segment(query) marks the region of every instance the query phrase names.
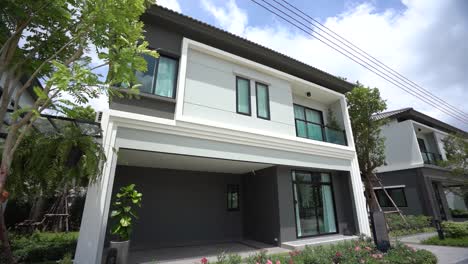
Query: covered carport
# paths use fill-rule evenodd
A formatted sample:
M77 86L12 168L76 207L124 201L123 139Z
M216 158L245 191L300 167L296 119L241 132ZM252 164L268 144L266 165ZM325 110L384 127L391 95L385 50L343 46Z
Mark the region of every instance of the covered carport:
M277 207L277 200L274 199L276 191L266 184L264 188L256 186L259 193L268 198L263 206L272 208L270 213L262 208L254 208L256 203L249 203L244 194L247 190L244 184L246 178L257 172L261 174L275 165L270 164L239 161L127 149L119 149L118 159L113 189L113 198L120 187L134 183L143 196L142 208L136 209L139 217L135 225L131 239L131 260L137 262L150 261L156 259L160 261L209 255L216 255L222 252L251 253L259 248L276 247L263 241L253 241L256 223L246 219L253 211L258 210L268 214L275 214L273 209ZM271 235L279 233L279 226L275 226L273 231ZM266 216L270 221L274 221L275 215ZM234 203L231 196L233 192L237 193ZM273 180L276 175L272 173L269 177ZM113 225L110 221L108 229Z

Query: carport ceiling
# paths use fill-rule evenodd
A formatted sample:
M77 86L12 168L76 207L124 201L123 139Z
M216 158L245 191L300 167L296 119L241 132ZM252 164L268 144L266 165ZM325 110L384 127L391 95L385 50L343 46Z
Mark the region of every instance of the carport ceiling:
M224 173L232 173L237 174L246 173L257 170L273 166L272 164L257 163L209 158L164 153L125 149L120 149L118 153L118 165L171 169L197 171L202 171Z

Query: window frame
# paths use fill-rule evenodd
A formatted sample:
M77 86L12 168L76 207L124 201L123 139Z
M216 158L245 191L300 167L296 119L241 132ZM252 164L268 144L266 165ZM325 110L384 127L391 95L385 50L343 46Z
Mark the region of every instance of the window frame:
M309 138L308 132L307 128L306 130L307 137L303 137L299 136L297 122L296 123L297 120L305 122L307 127L307 123L318 125L321 127L322 135L322 140L323 142L327 142L325 127L323 113L322 111L294 103L293 106L294 119L295 123L296 137L298 137L307 139L312 140L317 140L315 139ZM306 113L306 109L317 112L320 114L321 125L320 123L313 122L311 121L307 121ZM294 107L296 106L304 108L303 109L304 119L296 118Z
M238 184L227 184L226 191L226 193L227 211L240 211L240 185ZM232 207L232 196L231 194L236 193L237 193L237 207Z
M268 120L271 120L270 103L270 87L265 83L255 81L255 104L257 112L257 118ZM266 96L267 104L266 102L268 117L264 117L259 115L258 108L258 86L259 84L265 86L266 90Z
M320 187L324 185L330 186L333 203L333 211L335 218L335 224L336 232L325 233L321 233L312 235L304 235L298 236L298 229L297 220L295 219L296 238L298 239L322 236L336 234L340 233L339 222L337 212L334 186L333 182L332 173L328 171L315 171L311 170L291 169L290 171L291 179L291 183L293 196L294 218L297 215L296 202L297 197L293 194L295 193L294 189L296 184L308 184L316 187ZM296 176L294 180L294 175L297 173L310 174L311 176L316 173L322 174L323 173L328 174L330 181L328 182L315 182L306 180L304 181L297 180ZM317 214L317 209L316 212Z
M165 51L153 49L150 50L155 50L158 52L159 56L158 58L151 57L152 59L157 60L157 62L154 67L153 76L151 84L151 92L144 92L140 91L141 93L159 97L162 98L166 98L175 99L176 97L177 91L178 79L180 63L180 56L175 55ZM174 82L174 86L172 92L172 97L166 96L164 96L156 94L156 88L158 71L159 69L160 57L164 57L177 61L177 63L175 71Z
M237 76L236 77L235 81L236 91L236 113L248 116L252 116L251 97L251 80L243 77ZM249 111L248 113L240 112L239 109L239 91L238 80L243 80L248 81L248 101Z
M408 206L405 189L407 187L385 187L385 189L388 193L389 195L395 203L397 207L401 207L405 208L408 207ZM393 207L393 205L391 203L391 202L385 194L382 187L378 189L374 189L374 192L376 196L378 202L380 206L386 208ZM396 203L394 197L392 197L392 193L396 190L402 190L403 195L404 205L400 205ZM390 204L391 205L387 206L382 205L382 202L379 197L378 192L382 192L382 193L390 203Z

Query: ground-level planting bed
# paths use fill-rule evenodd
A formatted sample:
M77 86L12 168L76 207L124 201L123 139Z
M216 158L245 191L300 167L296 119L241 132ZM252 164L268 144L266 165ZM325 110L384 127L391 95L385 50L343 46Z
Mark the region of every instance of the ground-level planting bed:
M318 246L314 247L307 247L301 251L293 251L288 254L267 255L263 252L242 260L238 255L220 255L217 262L209 262L205 259L201 259L199 263L234 264L239 264L241 263L252 264L327 264L334 263L339 264L374 263L419 264L428 264L437 263L437 259L431 252L424 250L418 250L402 244L396 244L386 253L382 253L378 251L370 239L366 238L353 241L346 241L331 245Z
M423 244L432 245L448 246L461 247L468 247L468 236L466 237L452 238L448 237L442 240L437 236L435 236L430 238L423 241L422 242Z
M464 247L468 247L468 222L442 222L442 229L446 237L446 238L441 240L438 236L432 237L421 242L424 244L435 245L445 246Z

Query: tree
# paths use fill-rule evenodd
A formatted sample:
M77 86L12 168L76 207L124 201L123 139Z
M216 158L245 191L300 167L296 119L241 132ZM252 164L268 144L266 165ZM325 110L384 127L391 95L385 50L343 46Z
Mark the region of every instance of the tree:
M5 190L14 154L21 142L31 129L36 118L46 109L58 110L73 103L82 104L105 93L109 96L124 96L118 90L110 88L124 83L129 94L137 94L139 85L130 85L136 83L135 70L146 71L146 63L142 56L144 54L157 57L157 53L148 49L148 45L143 36L143 24L139 19L151 1L147 0L26 0L22 1L12 0L4 0L1 5L0 16L0 74L3 81L3 91L0 101L0 120L4 120L10 103L13 102L13 111L6 138L3 145L0 169L0 200L5 200L8 194ZM7 236L2 208L0 206L0 239L7 262L14 262ZM31 85L38 98L31 106L20 108L18 104L19 100ZM89 53L94 53L103 63L96 66ZM27 79L18 88L17 85L23 78ZM43 87L35 86L36 80L40 81ZM0 121L0 129L5 125Z
M459 134L451 134L442 140L446 154L447 160L442 162L441 165L451 169L451 172L453 176L465 181L465 185L455 188L451 188L451 191L460 196L464 199L466 204L468 204L468 139L465 135Z
M366 201L371 211L375 211L379 208L377 199L373 189L373 182L375 178L375 169L384 164L385 158L384 149L385 151L385 138L380 135L381 127L387 122L384 120L374 120L371 116L386 110L386 102L380 96L380 91L376 88L365 87L358 82L355 88L350 92L346 94L348 108L359 165L361 172L361 176L365 186Z

